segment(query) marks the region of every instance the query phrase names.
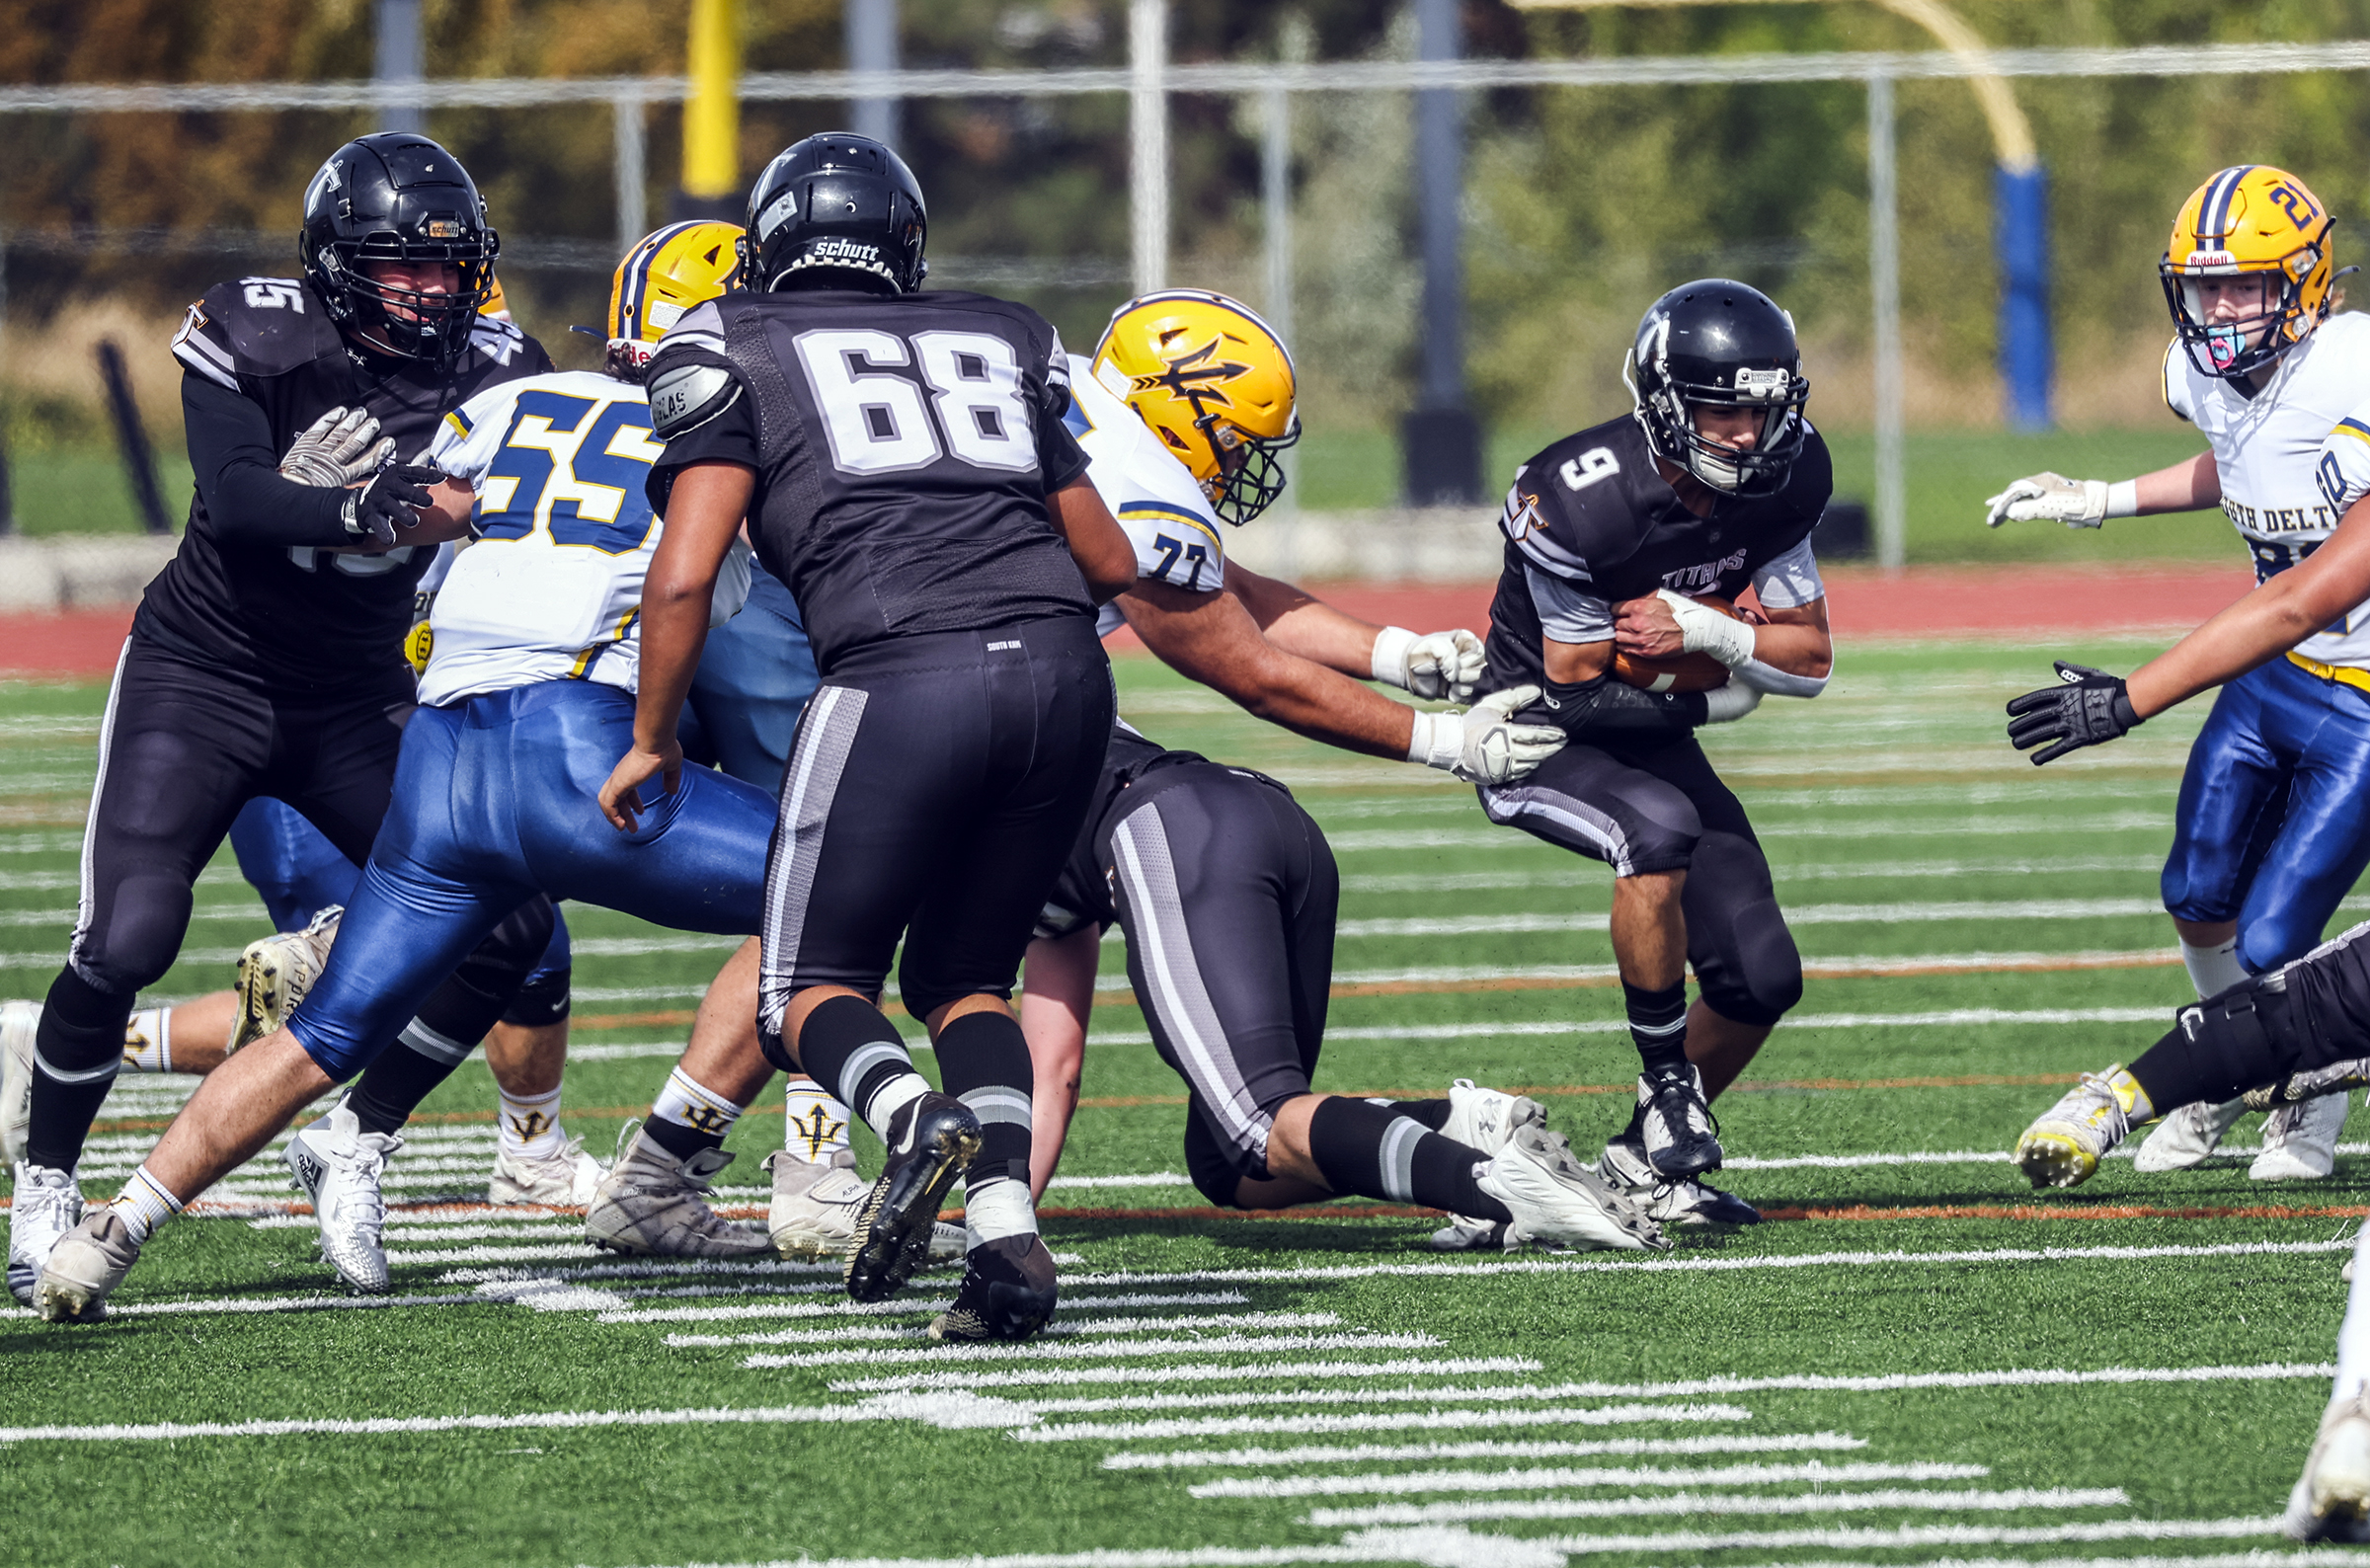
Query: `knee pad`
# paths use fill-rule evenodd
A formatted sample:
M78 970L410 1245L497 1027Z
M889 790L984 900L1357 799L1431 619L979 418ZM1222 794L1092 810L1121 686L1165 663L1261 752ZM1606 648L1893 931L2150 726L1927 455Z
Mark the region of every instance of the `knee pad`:
M1198 1107L1188 1111L1183 1142L1185 1161L1192 1185L1215 1207L1238 1210L1237 1184L1246 1172L1240 1167L1236 1154L1212 1132Z
M1774 899L1760 899L1737 908L1714 958L1697 965L1702 999L1715 1012L1738 1023L1763 1027L1774 1026L1800 1001L1804 990L1800 956Z
M501 1015L501 1022L517 1027L536 1028L550 1027L566 1020L571 1012L571 969L562 968L557 970L539 970L527 978Z
M73 972L93 989L111 993L137 993L158 981L175 963L190 922L194 901L191 886L175 877L128 877L118 886L105 926L79 932L68 962Z

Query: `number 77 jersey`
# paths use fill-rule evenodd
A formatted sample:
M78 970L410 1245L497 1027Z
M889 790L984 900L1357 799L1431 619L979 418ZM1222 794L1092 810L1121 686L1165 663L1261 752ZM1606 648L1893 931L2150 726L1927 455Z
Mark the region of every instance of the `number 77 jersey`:
M750 532L760 558L792 589L827 676L850 651L890 639L1094 613L1083 583L1046 510L1045 496L1082 477L1087 461L1062 418L1068 405L1069 366L1054 328L1026 306L954 290L891 297L831 291L729 295L702 305L666 334L647 373L658 436L668 447L652 476L652 501L663 510L675 473L693 463L722 460L754 470Z
M553 679L586 679L635 690L643 583L662 530L645 495L651 467L664 449L651 438L651 416L644 388L597 372L544 374L483 392L446 417L429 452L429 463L475 489L477 540L456 555L436 594L431 621L431 653L419 691L422 704L440 707L473 695ZM715 595L718 618L737 610L749 591L744 557L737 554Z

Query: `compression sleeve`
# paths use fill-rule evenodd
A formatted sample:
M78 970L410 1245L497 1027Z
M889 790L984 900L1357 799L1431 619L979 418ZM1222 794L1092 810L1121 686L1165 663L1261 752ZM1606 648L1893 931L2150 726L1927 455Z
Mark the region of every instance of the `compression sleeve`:
M1686 735L1706 722L1705 697L1700 693L1650 692L1615 679L1608 672L1586 681L1570 683L1543 680L1545 720L1576 740L1598 736Z
M343 519L346 489L301 484L281 476L269 422L263 409L236 390L192 371L184 371L183 396L188 449L198 491L217 537L243 545L337 547L355 542Z

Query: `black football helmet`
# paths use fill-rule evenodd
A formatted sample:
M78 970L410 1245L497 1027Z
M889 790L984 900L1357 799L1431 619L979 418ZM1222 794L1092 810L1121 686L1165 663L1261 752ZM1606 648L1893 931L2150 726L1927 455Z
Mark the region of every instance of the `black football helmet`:
M1745 496L1771 495L1782 487L1809 431L1800 414L1808 395L1791 317L1759 290L1726 278L1687 283L1664 294L1645 312L1622 373L1636 400L1635 413L1656 455L1682 467L1714 491ZM1743 451L1705 437L1697 429L1693 408L1701 405L1762 410L1766 414L1754 448Z
M750 191L742 242L743 274L751 287L766 291L791 286L861 287L895 294L917 290L929 271L923 257L927 223L925 203L917 182L903 161L885 144L849 133L833 132L807 137L773 158Z
M307 188L298 249L305 273L332 318L354 340L373 352L449 368L464 352L479 310L492 293L500 237L487 223L484 201L459 160L433 140L409 132L380 132L347 143L326 161ZM450 293L426 292L382 282L368 276L361 264L379 261L451 264L459 270L458 288Z

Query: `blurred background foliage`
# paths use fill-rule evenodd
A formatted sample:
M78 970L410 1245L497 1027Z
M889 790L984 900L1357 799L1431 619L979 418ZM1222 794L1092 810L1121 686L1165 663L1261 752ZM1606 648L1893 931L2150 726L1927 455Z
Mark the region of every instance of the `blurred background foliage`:
M1726 273L1767 288L1797 314L1812 362L1814 414L1844 437L1868 425L1865 97L1856 86L1503 90L1469 99L1466 221L1469 378L1498 457L1626 407L1618 358L1645 302L1684 277ZM324 153L368 126L358 114L11 116L0 185L8 294L0 382L12 450L83 447L102 440L88 346L102 334L124 342L159 441L178 446L176 377L164 344L181 304L225 274L292 272L296 200ZM2070 431L2169 433L2155 384L2167 329L2153 267L2174 207L2211 170L2234 161L2278 162L2298 172L2336 212L2345 263L2370 212L2370 100L2355 75L2017 81L2049 177L2060 409ZM1412 399L1418 291L1407 94L1295 96L1295 317L1309 437L1302 496L1310 505L1387 505L1397 476L1384 433ZM981 263L1061 265L1064 281L1019 289L1082 349L1127 290L1127 106L1118 96L907 102L903 149L930 194L939 281L958 285ZM1991 137L1964 82L1907 82L1898 87L1904 289L1912 426L1939 431L1997 427ZM0 37L0 83L362 78L372 63L370 0L18 0ZM468 162L520 258L503 269L517 317L567 363L587 358L565 327L599 319L614 225L609 111L432 111L428 127ZM1556 57L1932 48L1929 36L1863 0L1596 11L1515 10L1497 0L1465 0L1466 49L1475 55ZM682 70L688 0L425 0L430 76L672 74ZM2097 45L2370 38L2370 0L1954 0L1976 31L2001 45ZM1258 105L1243 97L1173 98L1173 281L1223 288L1263 305ZM903 0L903 51L909 66L1120 65L1126 57L1126 0ZM1384 0L1177 0L1171 48L1178 61L1411 56L1409 14ZM746 0L746 65L753 70L830 69L844 63L838 0ZM745 173L791 139L840 122L839 105L750 103L742 111ZM678 115L650 112L648 212L662 218L679 164ZM567 265L528 264L533 242L576 241Z

